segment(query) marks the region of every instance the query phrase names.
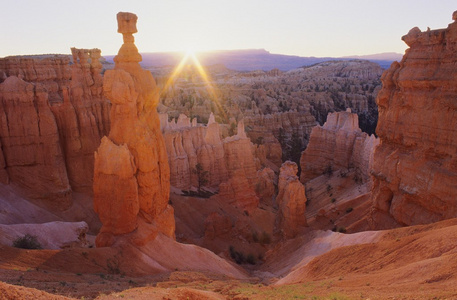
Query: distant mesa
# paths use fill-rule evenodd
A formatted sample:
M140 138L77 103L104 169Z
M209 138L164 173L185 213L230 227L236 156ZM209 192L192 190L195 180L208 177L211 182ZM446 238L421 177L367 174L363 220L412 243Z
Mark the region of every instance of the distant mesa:
M226 68L238 71L250 71L259 70L268 71L274 69L278 69L282 71L287 71L298 68L303 66L307 66L326 61L333 60L351 60L356 59L372 61L379 64L382 68L387 69L393 61L398 61L402 59L402 54L394 53L385 53L369 55L340 57L304 57L289 55L277 54L273 54L263 49L248 49L244 50L229 50L211 51L198 53L198 58L202 65L207 66L219 64L223 64ZM154 67L174 66L178 64L185 54L178 52L163 52L159 53L142 53L143 60L141 64L145 68ZM113 62L114 56L104 56L108 62Z

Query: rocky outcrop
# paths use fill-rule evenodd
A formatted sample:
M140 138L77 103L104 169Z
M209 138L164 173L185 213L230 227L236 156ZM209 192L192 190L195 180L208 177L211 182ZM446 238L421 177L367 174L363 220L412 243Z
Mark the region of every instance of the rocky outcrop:
M457 73L455 66L457 62L457 30L456 13L453 15L454 22L445 29L421 31L415 27L402 39L410 46L400 63L396 62L382 75L383 87L378 96L377 101L379 108L379 120L376 132L382 141L375 151L372 171L373 179L372 198L373 204L372 225L378 228L387 226L422 224L457 217L457 208L455 197L457 190L457 121L456 117Z
M355 167L364 183L370 179L369 170L371 165L373 149L380 142L372 135L370 136L362 131L359 127L357 114L351 113L350 108L345 112L341 112L329 113L326 123L322 126L317 126L313 128L308 146L302 154L300 161L301 171L300 179L302 184L327 172L332 172L336 170L347 170Z
M117 236L132 232L141 224L140 232L133 240L138 244L144 244L156 231L161 232L170 237L174 237L174 217L172 207L168 205L170 188L170 175L165 144L160 129L159 117L156 109L159 99L158 89L150 72L142 69L139 64L141 57L134 43L133 33L137 33L136 26L137 16L130 13L117 13L118 32L123 34L124 43L115 59L115 69L105 72L103 87L106 97L112 101L110 116L111 126L109 136L102 139L102 143L95 155L94 180L94 208L103 224L95 242L98 247L109 246L115 242Z
M0 86L0 133L3 156L5 162L4 166L10 180L25 190L28 197L46 199L53 207L66 208L70 205L70 197L71 189L69 183L63 154L60 146L58 128L54 117L49 106L49 94L43 85L29 83L15 76L9 76ZM4 170L2 176L4 182L6 175Z
M59 129L59 134L70 184L73 190L89 190L92 186L92 178L94 162L93 154L99 145L101 138L109 132L109 112L111 104L103 95L103 79L101 75L100 49L82 49L72 48L73 60L71 67L71 80L68 88L63 88L61 92L63 97L62 101L55 102L50 106L53 112Z
M268 168L264 168L257 171L257 175L256 192L260 199L262 203L268 206L273 206L274 202L274 199L276 195L276 187L278 183L278 179L277 176L272 169Z
M220 192L219 196L230 202L235 206L243 210L250 211L257 207L259 203L259 199L255 192L255 187L257 180L257 172L254 155L255 149L249 138L247 138L244 128L244 123L240 121L237 128L237 134L233 136L223 139L224 157L228 174L228 180L220 185Z
M0 59L0 75L2 72L4 76L0 76L0 82L5 80L9 76L15 76L20 78L27 82L38 83L47 91L50 104L61 102L63 101L62 90L69 85L71 78L70 56L64 55L37 55L35 56L18 56L8 57Z
M101 137L109 131L109 103L102 94L102 83L100 57L100 49L80 49L72 48L73 62L67 55L49 55L25 57L9 57L0 59L0 70L4 87L0 93L3 104L0 108L0 112L3 116L3 128L0 134L2 145L2 152L0 156L0 180L5 183L9 180L24 189L27 196L56 201L48 201L55 208L67 208L70 204L70 190L85 190L92 185L93 163L93 153L100 143ZM21 121L24 117L31 121L26 124ZM36 154L25 154L33 148ZM20 105L12 107L20 99ZM15 147L20 147L22 151L16 151Z
M173 120L169 123L166 116L162 121L162 127L169 160L170 170L170 182L172 186L187 190L194 186L198 186L198 180L197 175L193 171L198 163L208 175L206 187L218 188L219 184L227 180L227 173L226 164L224 158L224 150L220 132L219 124L215 122L213 114L210 117L207 126L194 122L192 125L185 115L181 115L178 119L177 123Z
M265 115L256 115L246 116L244 120L247 130L248 137L255 143L263 145L266 149L266 157L278 167L281 167L283 152L286 152L287 145L290 145L294 138L304 142L303 147L307 142L312 129L317 123L313 116L309 113L302 113L289 111L289 112L269 114Z
M277 229L284 238L294 238L300 231L307 224L305 215L306 205L305 186L301 184L297 175L298 171L298 167L295 162L287 161L281 165L278 184L278 193L276 200L278 206L277 225Z

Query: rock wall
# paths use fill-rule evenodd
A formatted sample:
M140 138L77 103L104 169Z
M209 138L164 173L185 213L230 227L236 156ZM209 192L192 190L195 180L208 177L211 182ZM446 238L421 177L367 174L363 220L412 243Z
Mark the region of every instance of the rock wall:
M14 183L25 190L27 196L35 198L45 199L53 206L64 209L70 205L70 197L71 189L69 183L63 154L60 144L57 124L49 106L49 95L43 85L29 83L15 76L9 76L0 86L0 99L1 103L0 110L0 133L5 170L2 174L3 182L8 178Z
M137 229L140 224L146 228L138 231L134 240L137 245L146 243L155 232L161 232L170 237L174 237L174 221L173 208L168 204L170 189L170 173L164 140L160 128L159 116L156 109L159 101L159 91L150 72L142 69L139 63L142 59L134 43L133 33L137 33L136 26L137 16L132 13L117 13L118 32L123 34L124 43L115 59L115 69L107 71L104 78L103 89L106 96L112 103L110 114L111 125L109 135L103 137L101 145L95 154L94 181L94 208L102 223L102 227L96 239L96 245L100 247L113 245L117 236L127 234Z
M307 148L302 154L300 161L301 170L300 181L304 183L329 171L342 170L346 171L351 168L357 168L360 174L361 180L366 181L370 179L369 172L372 159L373 148L379 143L378 139L363 132L359 127L357 114L351 113L350 108L345 112L328 113L327 120L323 126L317 126L313 128Z
M215 120L211 113L207 126L190 121L186 116L182 115L175 121L168 122L168 117L164 115L161 119L163 132L169 160L171 185L184 190L188 190L198 186L198 176L194 171L198 163L208 175L205 187L215 190L219 190L219 196L244 210L249 211L258 206L259 200L255 190L258 181L257 172L262 166L262 162L272 164L265 157L264 151L260 151L261 157L256 156L260 147L253 144L246 135L243 121L238 121L237 134L221 139L221 127Z
M259 203L259 199L255 191L255 187L257 182L257 169L255 161L255 150L254 146L246 135L244 127L244 122L238 122L237 134L233 136L223 139L224 152L224 156L228 174L228 181L221 184L219 196L230 202L235 206L241 209L249 212L257 207Z
M455 196L457 192L457 155L455 150L457 146L457 70L455 66L457 62L457 12L454 12L453 21L446 29L421 31L416 27L402 38L409 47L400 63L396 62L382 75L383 87L377 98L379 109L379 120L376 132L382 141L375 151L372 172L374 185L372 190L373 212L372 217L373 227L381 228L397 224L404 225L422 224L457 217L457 208Z
M100 49L80 49L72 48L73 61L66 55L50 55L26 57L9 57L0 59L0 80L2 84L0 95L3 104L0 108L3 122L0 136L2 147L0 158L0 179L5 183L8 176L13 183L23 188L29 197L51 200L52 206L64 209L70 205L71 190L86 190L92 186L93 162L93 153L100 143L101 137L109 131L109 102L102 94L102 83L100 57ZM18 146L22 151L17 151Z
M316 120L310 113L291 112L286 112L263 115L256 115L246 116L244 120L248 137L255 143L262 144L266 148L267 158L279 168L282 163L283 149L280 147L286 147L286 145L291 143L291 139L295 137L306 143L301 146L305 146L308 141L312 128L317 124Z
M188 190L193 186L197 186L198 177L193 171L198 163L201 165L204 171L208 171L208 181L206 186L216 188L223 182L227 180L228 176L224 156L224 149L222 140L220 134L219 124L215 122L213 114L210 117L207 126L190 122L185 115L180 115L176 123L173 119L170 123L166 114L162 119L162 127L169 160L170 170L170 182L172 186L182 189Z

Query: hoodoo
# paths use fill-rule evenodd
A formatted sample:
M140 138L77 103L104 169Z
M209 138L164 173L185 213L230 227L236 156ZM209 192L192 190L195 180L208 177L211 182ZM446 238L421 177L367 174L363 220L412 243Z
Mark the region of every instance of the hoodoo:
M174 236L174 219L173 208L168 204L170 188L170 174L165 144L160 128L159 116L156 110L159 100L158 88L150 72L142 69L139 64L142 59L134 43L133 33L137 32L136 26L137 16L131 13L117 13L118 30L123 36L124 43L115 59L115 69L106 71L104 78L103 89L106 96L112 103L110 115L111 126L109 135L104 137L100 146L95 154L94 179L94 209L98 214L103 225L96 239L96 245L100 247L114 244L116 236L130 233L140 226L147 226L146 235L141 233L134 238L135 243L143 243L153 234L161 232L170 237Z

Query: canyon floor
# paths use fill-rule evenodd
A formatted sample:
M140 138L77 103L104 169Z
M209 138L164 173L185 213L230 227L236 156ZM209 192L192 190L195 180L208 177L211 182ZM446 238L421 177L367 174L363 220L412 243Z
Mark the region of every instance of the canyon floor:
M0 295L7 299L197 299L455 299L457 295L456 276L454 271L457 266L457 218L429 225L414 226L384 231L348 234L311 230L301 237L278 244L268 251L263 263L255 265L242 265L243 269L233 265L246 275L244 279L187 270L180 270L152 275L135 275L135 270L140 268L128 255L120 256L117 248L72 248L60 250L26 250L0 246Z

